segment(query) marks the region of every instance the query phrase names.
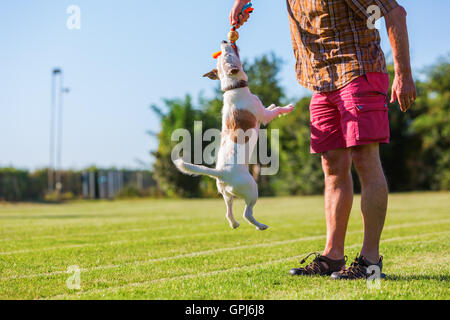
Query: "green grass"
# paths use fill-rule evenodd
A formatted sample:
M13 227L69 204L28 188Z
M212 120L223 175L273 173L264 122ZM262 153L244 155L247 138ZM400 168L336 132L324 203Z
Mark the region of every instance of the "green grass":
M310 252L323 250L325 232L322 197L263 198L259 200L255 210L255 218L271 227L265 231L257 231L242 220L243 202L236 200L234 210L241 227L235 230L230 229L226 220L224 200L147 200L104 202L74 202L61 205L27 204L0 204L0 298L5 299L430 299L449 299L450 246L450 193L411 193L391 195L381 249L384 256L384 270L390 278L381 282L380 289L370 289L365 281L332 281L325 277L289 277L288 270L298 265L300 258ZM359 251L363 236L358 197L356 196L346 241L346 253L351 260ZM80 267L81 290L69 289L66 284L68 267L73 265Z

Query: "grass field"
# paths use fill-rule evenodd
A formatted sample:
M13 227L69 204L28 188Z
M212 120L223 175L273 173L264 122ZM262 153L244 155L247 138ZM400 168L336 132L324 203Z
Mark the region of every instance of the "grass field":
M322 197L261 198L255 209L256 218L271 227L265 231L257 231L242 220L243 201L235 201L235 212L241 227L235 230L230 229L225 218L225 206L222 200L146 200L103 202L75 202L59 205L29 204L0 204L0 298L5 299L430 299L450 299L450 193L410 193L391 195L382 245L384 269L390 279L381 282L380 289L369 288L365 281L334 281L320 277L290 277L287 272L306 254L322 249L325 237ZM358 196L355 200L348 231L346 253L351 261L357 253L363 238ZM65 283L72 273L66 273L71 265L80 268L80 289L69 289Z

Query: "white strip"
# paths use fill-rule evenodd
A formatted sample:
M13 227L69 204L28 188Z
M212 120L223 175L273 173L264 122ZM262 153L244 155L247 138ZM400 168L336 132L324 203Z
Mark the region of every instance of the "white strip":
M139 287L147 285L154 283L174 280L193 279L191 278L203 277L236 271L251 270L260 267L264 266L283 262L303 257L308 253L302 253L302 254L283 258L262 263L230 268L226 269L216 270L204 273L196 274L188 274L180 276L171 277L165 278L161 278L145 281L143 282L129 283L119 286L100 289L87 290L83 292L71 294L64 294L46 298L50 300L55 299L60 299L64 297L73 296L80 296L84 294L93 294L106 291L114 291L126 288ZM353 248L359 246L359 244L355 244L347 247L348 248Z
M0 256L3 255L9 255L34 252L54 250L75 248L90 247L100 245L113 245L133 242L137 242L157 240L162 240L176 238L181 238L200 235L193 234L193 235L186 234L184 235L169 236L160 238L148 239L136 241L137 240L125 240L105 242L99 242L67 245L61 246L41 248L31 249L16 250L3 252L0 252ZM430 221L419 223L407 223L398 225L388 226L383 229L388 230L406 227L415 226L421 226L440 223L439 224L450 222L450 218L446 220ZM112 233L116 233L120 231L109 231L108 234ZM356 232L349 232L346 234L351 234ZM211 235L218 233L216 232L212 232ZM361 233L359 231L355 233ZM202 235L206 235L204 232ZM225 231L221 233L226 233Z
M324 235L318 235L316 236L312 236L301 238L277 241L264 243L254 244L232 247L228 247L195 252L167 257L163 257L134 262L130 262L112 265L102 265L91 268L85 268L79 270L85 272L113 269L131 265L134 266L139 266L159 262L193 257L218 253L227 251L254 248L269 247L278 245L282 245L294 243L302 241L317 240L327 237ZM2 281L14 279L19 279L41 277L48 277L67 273L64 269L60 271L57 271L45 273L33 274L5 277L0 279ZM402 225L386 227L385 229L392 229L401 228ZM359 234L364 231L353 231L346 234ZM421 225L419 223L413 226ZM442 233L448 233L447 231ZM438 232L433 234L439 234Z
M116 233L125 233L140 232L157 230L172 229L179 228L180 225L172 225L168 226L161 226L141 228L135 228L114 230L94 232L76 233L71 234L49 235L38 236L26 238L6 238L0 239L0 242L13 241L24 241L44 239L54 239L68 236L69 237L80 237L89 236L102 235ZM201 223L196 223L194 227L201 226L212 226L223 225L223 223L218 223L205 222ZM446 223L450 222L450 218L445 220L431 221L424 222L420 225L425 225L439 223ZM417 225L417 223L407 223L401 225L405 227L410 226ZM47 248L43 250L48 250ZM0 251L0 255L2 254Z
M199 256L213 254L226 251L262 247L267 247L272 246L292 243L302 241L315 240L324 238L326 237L323 235L294 239L272 242L256 244L239 246L235 247L228 247L195 252L173 256L156 258L142 261L125 263L114 265L103 265L91 268L80 269L80 271L85 272L100 270L112 269L130 265L137 266L149 264L156 262L168 261L177 259L194 257ZM68 273L65 271L55 271L55 272L35 274L7 277L1 279L2 281L6 280L39 277L45 277Z
M168 226L161 226L142 228L138 228L124 229L104 231L94 232L79 233L55 235L48 235L38 236L26 238L8 238L0 239L0 242L9 241L23 241L43 239L51 239L60 238L63 236L77 237L90 236L118 233L138 232L158 230L165 229L172 229L179 228L180 225L175 224ZM207 222L203 223L198 223L194 226L206 226L219 225L223 225L223 223L216 223Z
M203 277L236 271L239 271L256 269L263 266L279 263L292 260L297 259L306 255L308 253L304 253L299 255L287 257L258 264L248 265L244 266L225 269L211 271L209 272L197 274L189 274L185 275L166 278L160 278L141 282L129 283L119 286L100 289L94 289L76 293L72 294L64 294L51 297L45 299L59 299L70 296L79 296L87 294L93 294L102 292L115 291L127 288L140 287L148 285L154 283L174 280L175 281L179 280L195 278L199 277ZM394 238L390 238L382 241L382 243L386 242L390 242L411 239L415 239L426 236L431 235L436 235L444 233L447 234L450 232L443 232L439 233L430 233L412 236L398 237ZM360 243L345 247L349 249L361 246Z
M101 245L114 245L118 244L134 242L136 243L141 242L154 241L184 238L213 235L229 233L229 231L224 231L220 232L213 232L190 234L175 235L169 236L149 239L145 238L141 238L140 240L122 240L106 242L99 242L80 244L76 244L63 246L42 248L17 250L6 252L0 252L0 255L9 255L14 254L34 252L45 251L60 249L74 248L87 247Z

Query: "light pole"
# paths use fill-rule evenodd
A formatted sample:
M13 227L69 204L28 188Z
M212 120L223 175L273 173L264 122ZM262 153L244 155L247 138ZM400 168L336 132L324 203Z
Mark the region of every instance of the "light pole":
M58 121L57 147L56 170L56 188L57 194L59 199L61 195L62 187L61 177L62 171L61 157L62 151L62 145L63 123L63 94L70 92L69 88L64 87L64 79L63 74L61 71L60 80L59 100Z
M61 68L54 68L52 72L51 89L51 113L50 136L50 151L49 158L48 181L48 190L49 194L53 194L55 183L54 179L56 174L56 189L59 198L62 187L61 178L61 160L62 138L62 126L63 104L63 94L69 92L69 89L64 87L63 73ZM59 75L59 90L56 90L56 80ZM58 117L58 123L57 128L55 127L56 114ZM58 110L56 109L57 93L59 93L58 96ZM56 143L56 166L55 163L55 141ZM55 135L55 129L57 129L56 136Z
M56 101L56 79L58 75L61 75L62 71L60 68L55 68L52 70L51 89L51 98L50 131L50 138L49 157L48 180L48 193L51 194L53 193L54 183L54 160L55 138L55 123Z

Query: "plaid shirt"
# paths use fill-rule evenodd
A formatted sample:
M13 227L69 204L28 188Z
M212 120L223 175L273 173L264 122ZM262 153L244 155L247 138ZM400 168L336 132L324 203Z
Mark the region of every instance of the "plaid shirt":
M386 15L389 11L398 6L396 0L287 0L292 40L296 61L296 68L297 78L300 84L316 92L328 92L341 88L356 78L370 72L378 72L387 73L385 58L380 46L380 36L377 29L368 27L368 20L373 15L372 11L367 12L367 8L372 5L377 5L380 10L380 16Z

